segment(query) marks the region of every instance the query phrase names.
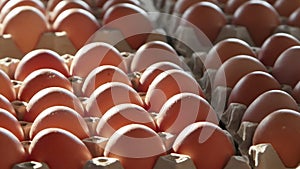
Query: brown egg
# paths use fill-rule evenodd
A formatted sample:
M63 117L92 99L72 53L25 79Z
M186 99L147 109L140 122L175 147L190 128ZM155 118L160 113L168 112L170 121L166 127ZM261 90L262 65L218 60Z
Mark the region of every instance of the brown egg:
M119 68L114 66L108 65L102 65L92 70L86 78L83 84L82 88L82 92L85 96L89 97L95 89L96 89L103 84L109 82L119 82L132 86L131 81L130 81L128 76Z
M182 14L191 6L197 3L204 1L202 0L177 0L174 7L173 12L177 14ZM205 0L206 1L211 2L217 2L214 0Z
M25 78L24 81L19 90L18 97L21 101L29 102L30 99L39 91L45 88L50 87L61 87L66 89L70 91L73 91L72 86L69 80L62 74L55 70L51 69L40 69L35 71L34 71Z
M14 134L20 141L23 141L24 139L24 134L21 126L16 117L14 116L9 112L8 111L1 108L0 109L0 127L8 130ZM3 153L2 155L4 155Z
M81 103L79 99L70 91L64 88L58 87L49 87L39 91L31 98L26 107L26 111L24 115L24 121L31 122L33 122L38 115L43 111L48 108L54 106L65 106L74 109L79 115L84 116L84 108Z
M296 9L300 7L300 1L298 0L277 0L273 5L274 7L280 15L280 16L289 17L291 13L293 13Z
M229 160L231 156L235 155L235 150L233 145L229 138L226 134L221 128L214 124L209 122L198 122L190 125L185 128L177 137L173 145L173 150L177 153L189 155L198 169L219 169L224 168L226 164Z
M228 59L237 55L246 55L256 57L256 55L249 45L245 41L235 38L230 38L223 40L214 45L207 54L207 55L204 62L205 69L217 69Z
M195 122L204 121L211 122L218 125L219 121L216 113L207 101L203 98L198 95L191 93L180 93L175 95L166 101L160 111L158 115L156 120L159 130L163 131L177 135L187 126Z
M17 67L15 73L14 77L16 80L23 81L26 77L27 76L34 71L43 68L47 68L56 70L63 74L64 76L69 77L69 73L67 65L64 61L59 54L54 51L47 49L37 49L30 52L23 57Z
M92 70L99 66L104 65L110 65L118 67L124 71L126 74L127 72L127 67L119 51L114 47L113 46L103 42L93 42L95 43L88 44L81 48L75 55L71 65L70 72L73 76L77 76L85 78Z
M133 124L141 124L146 126L150 128L155 131L157 130L156 124L151 116L145 109L140 106L134 104L128 103L124 103L126 104L120 104L113 107L106 112L101 118L97 126L96 131L97 135L104 137L110 138L113 134L115 132L120 128L126 125Z
M284 109L299 110L299 108L295 100L287 93L281 90L271 90L262 94L253 101L246 110L243 116L242 121L247 121L255 123L260 123L266 116L275 111L280 109Z
M136 104L142 107L144 107L144 105L143 101L139 95L134 89L127 85L123 83L117 82L110 82L102 85L97 88L92 94L87 101L86 108L87 112L87 116L100 117L104 114L111 108L116 105L124 103L131 103Z
M292 95L297 102L298 103L300 103L300 81L299 81L294 88L292 92Z
M180 66L182 66L182 62L179 58L176 52L173 48L173 47L166 43L167 42L157 41L152 41L146 43L139 48L135 54L132 60L131 65L131 71L133 72L137 71L138 72L142 72L151 65L158 62L167 61L174 63Z
M298 72L300 72L300 68L299 63L300 65L300 58L298 57L294 57L300 54L300 46L295 46L287 49L283 52L281 54L278 58L274 64L274 66L272 72L273 76L280 82L278 83L289 85L293 88L300 80L300 77L298 76Z
M187 92L193 93L201 96L204 97L203 91L202 90L200 86L197 82L192 76L185 72L181 70L178 70L174 69L172 70L168 70L163 72L156 77L150 85L145 97L145 102L148 108L148 111L159 112L164 103L170 98L176 94L180 93Z
M245 26L247 29L250 35L256 46L261 46L266 39L274 32L276 28L280 23L279 16L275 9L268 3L264 1L248 1L238 8L234 13L232 23L235 25Z
M207 38L213 43L217 37L222 28L223 27L224 27L227 22L224 14L222 10L216 5L210 2L201 2L195 4L191 6L184 12L182 16L182 20L180 24L183 26L187 26L191 27L196 30L196 34L198 38L199 39L203 39L203 36L207 36L204 38Z
M286 33L277 33L275 34L274 34L265 40L258 55L259 60L266 66L273 66L276 60L280 55L281 53L290 47L298 45L300 45L300 43L298 39L291 35Z
M287 168L295 168L299 165L300 157L300 129L299 131L300 125L300 113L296 111L288 109L280 109L272 113L263 119L259 125L258 125L253 137L253 145L264 143L268 143L272 144L272 145Z
M116 158L121 162L122 166L126 169L141 169L139 168L148 169L152 169L154 166L157 159L162 155L166 155L166 150L163 142L158 134L150 128L144 125L138 124L131 124L120 128L112 135L108 141L104 152L104 156Z
M3 6L8 2L10 1L8 0L0 0L0 10L2 10Z
M265 72L259 71L255 71L248 74L241 78L233 88L229 97L228 101L228 105L231 103L240 103L245 105L248 106L260 95L265 92L274 89L281 89L281 87L277 80L271 75Z
M224 11L226 14L230 14L230 15L234 14L235 11L242 5L246 2L250 1L248 0L228 0L224 7Z
M63 0L48 0L47 4L46 5L46 10L48 11L52 11L59 2Z
M113 6L106 11L103 17L103 27L106 29L116 29L120 31L123 35L125 39L132 49L136 50L147 41L148 35L153 31L153 27L148 15L143 9L135 5L134 5L127 3L121 3ZM135 23L139 23L138 25Z
M71 41L76 49L79 49L85 45L85 44L89 39L100 27L100 26L97 20L94 15L93 15L89 12L83 9L75 8L71 9L68 9L63 11L56 19L53 24L53 30L56 31L64 31L66 32L68 37Z
M100 18L102 18L105 12L111 7L117 4L122 3L127 3L135 5L140 7L141 3L139 0L108 0L110 1L106 1L103 5L102 10L102 15L101 13Z
M11 34L12 38L20 50L25 54L33 50L36 46L39 41L39 40L43 33L49 31L48 24L44 15L44 14L37 9L33 7L29 6L21 6L23 7L18 7L10 11L4 19L3 22L3 26L1 30L1 34ZM24 22L24 20L31 21L29 22Z
M0 94L2 95L10 101L10 102L15 100L16 99L16 95L15 91L13 87L13 83L10 80L10 79L6 73L0 69L0 83L1 81Z
M1 94L0 95L0 108L5 110L7 111L11 114L16 117L16 113L14 108L8 99Z
M245 75L251 72L256 71L263 71L267 72L267 71L263 64L257 59L251 56L245 55L239 55L229 59L222 64L218 70L215 76L215 79L213 83L213 88L215 88L218 86L225 86L231 88L233 88L238 81Z
M287 23L288 25L296 27L300 27L300 8L299 8L293 12L289 17Z
M29 147L30 159L35 161L44 162L51 168L60 169L82 169L86 162L92 158L91 154L87 148L81 140L71 133L65 130L56 128L49 128L41 131L33 138L32 142Z
M19 141L17 137L9 131L5 129L0 127L0 152L1 156L0 161L0 165L2 169L10 169L14 166L13 165L18 163L23 162L26 160L26 154L24 149L22 145Z
M140 92L147 92L148 89L150 85L157 76L161 73L167 70L177 69L178 70L182 70L183 72L183 69L177 65L171 62L158 62L151 65L144 71L140 77L139 81L138 90Z
M265 0L272 5L278 0Z

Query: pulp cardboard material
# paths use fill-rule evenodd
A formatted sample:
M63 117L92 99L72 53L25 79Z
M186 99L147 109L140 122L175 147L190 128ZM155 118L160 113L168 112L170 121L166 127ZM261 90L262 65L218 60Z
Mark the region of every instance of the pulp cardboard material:
M300 39L300 28L287 25L281 24L283 25L279 25L275 31L275 33L287 33L297 38L298 39Z
M238 137L239 138L235 140L237 141L239 146L238 145L239 150L242 155L248 155L248 151L250 147L252 144L252 139L255 131L258 125L258 123L254 123L245 121L246 122L242 122L238 131L237 130Z
M159 132L158 134L161 138L165 146L167 151L170 152L171 152L172 146L176 138L176 135L170 134L172 133L163 132Z
M213 88L211 99L211 105L215 110L220 120L221 116L226 109L227 108L227 104L228 98L232 90L232 88L230 88L223 86L219 86L214 89Z
M247 157L243 156L232 156L225 167L223 168L226 169L251 169L251 166L249 164L249 159Z
M24 134L24 138L25 140L29 140L29 134L31 129L32 123L24 121L19 121L20 124L22 128Z
M7 57L0 59L0 69L4 71L9 77L10 79L14 79L14 76L16 68L18 65L20 61L20 59L18 59L10 57Z
M82 86L84 82L84 79L78 76L73 76L68 78L71 83L73 89L73 93L77 96L79 97L83 96L82 92L81 88L82 90Z
M207 69L204 73L204 74L201 78L199 82L201 87L202 88L207 100L211 101L212 93L212 89L213 81L214 81L217 70L211 69Z
M13 40L11 35L9 34L5 34L1 36L0 37L0 58L10 57L20 59L23 57L23 53L21 51L17 46Z
M27 110L26 111L27 103L23 101L15 100L16 101L12 101L11 103L15 110L17 115L17 119L20 121L24 120L23 119L23 117Z
M28 161L30 162L25 162L14 165L12 169L50 169L46 163L44 163L33 161Z
M196 168L193 162L189 156L181 154L172 153L167 155L159 157L159 158L156 163L153 169L196 169Z
M93 158L93 159L88 161L85 165L83 169L124 169L121 164L119 160L115 158L101 157L96 157L98 158Z
M108 140L108 138L101 137L97 136L93 136L82 140L83 142L87 147L92 155L92 157L98 157L103 156L104 149L106 144Z
M96 128L100 119L99 117L84 117L84 119L89 129L90 135L92 136L96 135Z

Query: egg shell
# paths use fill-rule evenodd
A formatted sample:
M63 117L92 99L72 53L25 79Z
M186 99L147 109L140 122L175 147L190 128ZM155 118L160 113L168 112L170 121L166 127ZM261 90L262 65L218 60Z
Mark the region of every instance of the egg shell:
M20 61L16 69L14 77L17 80L22 81L31 73L36 70L44 68L47 68L56 70L63 74L64 76L69 77L69 72L68 68L66 64L59 54L54 51L47 49L35 49L37 50L33 50L24 56Z
M281 16L285 17L289 17L296 9L300 7L300 1L296 0L277 0L273 5L276 10L280 15Z
M131 103L136 104L142 107L144 107L144 105L143 101L139 95L134 89L127 85L119 82L110 82L102 85L97 88L88 99L87 101L86 108L87 113L86 116L99 117L100 117L104 114L111 108L116 105L124 103Z
M46 6L46 10L48 11L52 11L59 2L63 0L48 0Z
M265 92L255 99L249 106L246 110L243 116L242 121L247 121L255 123L260 123L266 116L275 111L281 109L289 109L293 110L298 111L299 109L298 105L291 95L281 90L272 90Z
M9 112L11 114L16 117L16 112L14 108L8 99L1 94L0 95L0 108L5 110Z
M100 15L100 18L102 18L104 13L111 7L117 4L122 3L127 3L135 5L140 7L141 3L139 0L111 0L104 2L102 9L102 15Z
M185 127L195 122L202 121L206 121L211 122L218 125L219 121L216 114L214 110L206 100L198 95L191 93L180 93L173 96L165 102L163 106L158 114L156 118L156 122L160 131L171 133L175 135L179 134Z
M205 0L201 0L177 0L174 6L173 12L176 14L182 14L191 6L197 3L198 3L203 1ZM206 0L205 1L212 2L216 2L213 0Z
M14 116L9 112L1 108L0 109L0 127L8 130L14 134L18 139L18 140L23 141L24 139L24 134L21 126L16 117Z
M84 81L82 88L82 92L84 95L85 96L89 97L95 89L96 89L103 84L107 83L108 82L119 82L129 85L127 86L132 86L131 81L130 81L128 76L120 68L110 65L102 65L92 70L89 74Z
M197 82L192 76L185 72L181 70L178 70L174 69L172 70L168 70L163 72L156 77L150 85L145 97L145 104L147 105L148 111L153 112L159 112L164 103L170 98L176 94L184 92L188 92L196 94L201 96L204 97L203 91L202 90L200 86Z
M293 89L292 94L293 98L298 102L296 103L300 103L300 83L299 81Z
M76 76L78 76L84 78L94 69L99 66L104 65L110 65L118 67L124 71L126 74L127 70L127 67L120 53L116 48L109 44L102 42L95 42L86 45L79 50L75 55L73 61L71 65L70 71L71 75Z
M82 169L85 163L92 158L90 153L87 148L81 140L71 133L65 130L56 128L49 128L41 131L33 138L32 142L29 147L30 159L37 161L44 162L50 167L48 168L63 169L69 168L76 169Z
M233 145L229 138L226 134L221 128L214 124L209 122L196 122L186 127L177 137L173 145L173 149L175 153L184 154L190 156L194 163L197 168L214 168L219 169L224 168L229 159L235 154L235 150Z
M300 138L300 113L296 111L288 109L280 109L270 114L262 120L260 124L258 125L253 137L253 146L262 143L268 143L272 144L272 145L282 161L287 168L294 168L299 165L300 157L300 144L299 146Z
M19 100L27 102L39 91L45 88L50 87L61 87L66 89L70 91L73 91L72 86L69 80L62 74L55 70L51 69L40 69L35 71L34 71L25 78L19 90L18 97Z
M300 19L300 8L297 9L288 17L287 24L291 26L298 27L300 28L300 21L299 23Z
M224 7L224 11L226 14L230 14L230 15L234 14L235 11L243 4L248 1L250 0L228 0Z
M121 163L124 168L137 169L143 168L146 169L152 169L154 166L157 159L162 155L166 155L166 150L164 145L158 134L154 131L148 127L143 125L137 124L131 124L122 127L115 132L108 141L104 152L104 156L109 157L117 158Z
M124 103L126 104L120 104L113 107L106 112L101 118L98 124L97 125L96 132L98 136L110 138L113 134L115 132L120 128L127 125L132 124L141 124L146 126L150 128L155 131L157 130L156 124L150 114L145 109L140 106L134 104L128 103Z
M14 89L13 86L12 81L11 83L10 79L6 73L0 69L0 83L1 81L0 94L2 95L10 101L14 101L16 98L16 94Z

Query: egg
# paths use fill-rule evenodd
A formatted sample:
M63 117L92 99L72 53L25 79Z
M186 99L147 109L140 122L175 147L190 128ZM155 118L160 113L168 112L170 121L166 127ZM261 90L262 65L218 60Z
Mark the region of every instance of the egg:
M215 88L219 86L223 86L231 88L233 88L238 81L245 75L251 72L256 71L262 71L267 72L267 70L263 64L257 59L251 56L245 55L239 55L229 59L222 64L216 73L215 78L213 82L213 88Z
M86 45L79 50L75 55L71 65L70 71L71 75L76 76L78 76L84 78L94 69L99 66L104 65L110 65L118 67L124 71L126 74L127 72L127 66L120 53L116 48L109 44L102 42L95 42Z
M67 64L64 61L59 54L54 51L47 49L35 49L24 56L20 61L16 69L14 77L17 80L22 81L31 73L36 70L44 68L47 68L56 70L63 74L64 76L69 77L69 73Z
M14 166L13 165L18 163L23 162L26 160L26 154L24 149L22 145L16 136L6 129L0 127L0 153L2 156L0 159L0 165L2 169L10 169Z
M25 78L22 85L20 87L18 95L18 99L22 101L28 102L34 95L34 94L43 89L49 87L61 87L66 89L70 91L73 91L72 86L69 80L62 74L55 70L51 69L41 69L34 71Z
M141 3L139 0L110 0L103 3L102 11L102 15L101 13L100 18L102 18L104 13L111 7L117 4L122 3L127 3L135 5L140 7Z
M71 108L77 112L80 116L84 116L84 112L85 112L83 105L82 105L80 100L70 91L66 89L59 87L48 87L37 92L29 101L26 107L26 110L24 115L23 120L29 122L33 122L38 115L44 110L50 107L55 106L65 106Z
M300 58L298 57L294 57L300 54L300 46L294 46L287 49L283 52L279 56L274 64L272 72L273 76L280 82L278 83L289 85L293 88L300 80L300 77L298 76L298 72L300 71L299 63L300 65Z
M233 15L236 10L242 5L246 2L250 1L248 0L228 0L224 7L224 12L227 14Z
M61 169L67 169L65 168L74 169L82 169L85 163L92 158L91 154L87 148L81 140L71 133L65 130L56 128L49 128L41 131L33 138L32 142L29 147L30 159L32 160L46 163L50 168Z
M300 144L299 146L300 138L300 113L296 111L288 109L281 109L271 113L271 114L264 118L261 122L257 127L253 137L253 145L264 143L270 143L273 147L286 167L289 168L295 168L299 165L300 157Z
M153 26L149 17L147 13L141 8L135 5L127 3L121 3L113 6L106 11L103 17L103 28L106 29L116 29L120 31L124 37L124 38L132 49L136 50L147 41L148 36L153 30ZM140 23L137 26L136 23Z
M158 62L151 65L147 68L146 69L141 75L139 79L138 90L140 92L147 92L148 89L150 85L157 76L161 73L167 70L177 69L178 70L183 70L182 68L175 64L171 62Z
M216 44L210 49L205 58L204 63L205 69L215 69L217 70L222 64L223 63L230 58L239 55L246 55L256 57L256 55L249 44L242 40L235 38L229 38L221 41Z
M3 6L10 0L1 0L0 3L0 10L2 10Z
M240 103L245 105L248 106L261 94L267 91L274 89L281 89L281 87L277 80L271 75L268 73L260 71L255 71L248 74L241 78L233 88L230 95L229 96L228 101L228 105L231 103Z
M14 89L13 84L10 80L10 79L6 73L0 69L0 83L1 81L0 94L2 95L10 101L10 102L15 100L16 98L16 93Z
M46 6L46 10L48 11L52 11L59 2L63 0L48 0Z
M173 96L165 102L158 114L156 120L159 130L177 135L187 126L195 122L202 121L206 121L211 122L218 125L219 121L216 113L214 110L206 100L198 95L191 93L180 93Z
M288 25L296 27L300 27L299 20L300 22L300 8L297 9L292 13L291 14L288 18L287 23Z
M71 9L64 10L60 15L58 15L56 19L53 23L53 30L56 31L64 31L66 32L68 37L73 44L76 49L79 49L83 47L89 39L100 27L100 25L94 15L87 11L83 9L75 8Z
M141 46L137 51L134 56L132 60L130 68L131 68L131 72L142 72L151 65L158 62L166 61L174 63L177 65L182 66L182 62L179 58L176 52L173 47L168 44L168 43L160 41L150 41Z
M104 151L104 156L109 157L117 158L125 169L141 169L139 168L148 169L152 169L154 166L157 159L162 155L166 155L166 150L164 144L158 134L150 128L144 125L138 124L132 124L121 127L113 134L108 141Z
M157 76L150 85L146 94L145 99L145 104L147 105L148 111L153 112L159 112L164 103L170 98L176 94L184 92L188 92L196 94L201 96L204 97L203 91L202 90L200 86L197 82L192 76L181 70L172 69L174 70L169 70L165 71Z
M295 110L295 111L299 110L298 106L295 100L287 93L281 90L270 90L266 92L265 92L255 99L249 106L246 110L243 116L242 121L247 121L255 123L260 123L266 116L275 111L281 109L288 109Z
M157 130L156 124L150 114L143 107L130 103L123 103L125 104L120 104L113 107L106 112L101 118L98 124L97 123L96 132L98 136L110 138L113 134L115 132L120 128L127 125L132 124L141 124L146 126L150 128L155 131Z
M144 107L144 105L143 101L139 95L134 89L127 85L123 83L117 82L110 82L102 85L97 88L88 99L87 102L86 106L87 116L97 117L101 117L104 114L111 108L116 105L124 103L131 103L136 104L142 107Z
M276 33L266 39L261 48L258 55L258 58L264 65L269 66L273 66L275 62L282 52L289 48L293 46L300 45L300 43L298 39L291 35L286 33Z
M190 27L194 29L196 34L197 38L201 40L203 37L208 38L213 44L216 39L218 35L221 30L225 25L227 22L224 14L222 10L216 5L210 2L201 2L195 4L191 6L183 13L182 18L180 25Z
M24 139L24 134L21 126L16 117L14 116L9 112L8 111L1 108L0 109L0 127L8 130L14 134L18 139L18 140L23 141Z
M281 16L285 17L289 17L291 13L293 13L296 9L300 7L300 2L297 0L277 0L273 5L274 7L280 15Z
M3 22L3 26L1 30L1 34L11 34L13 40L17 46L21 51L21 52L25 54L33 50L36 46L40 39L40 38L44 33L49 31L49 29L47 21L43 13L37 9L33 7L29 6L24 6L20 7L17 7L10 11L4 19ZM24 20L30 20L30 22L24 22Z
M280 23L279 16L276 10L268 3L264 1L248 1L242 5L235 11L233 15L232 22L235 25L243 26L246 27L252 39L256 46L261 46L266 39L272 34Z
M119 68L111 65L102 65L92 70L89 74L84 81L82 88L82 92L85 96L89 97L95 89L96 89L103 84L104 84L108 82L119 82L132 86L131 81L130 81L128 76Z
M16 113L14 108L8 99L1 94L0 95L0 108L5 110L7 111L11 114L16 117Z
M203 1L205 0L201 0L177 0L174 6L173 12L176 14L182 14L191 6L197 3L198 3ZM206 0L205 1L212 2L216 2L213 0Z
M300 103L300 82L298 82L294 88L293 87L292 94L293 98L298 102L296 103Z
M209 122L198 122L191 124L184 129L177 137L173 145L173 149L175 153L184 154L190 156L193 161L195 165L198 169L206 169L211 168L219 169L224 168L227 163L231 157L235 154L235 149L232 143L229 138L226 134L221 128L214 124Z

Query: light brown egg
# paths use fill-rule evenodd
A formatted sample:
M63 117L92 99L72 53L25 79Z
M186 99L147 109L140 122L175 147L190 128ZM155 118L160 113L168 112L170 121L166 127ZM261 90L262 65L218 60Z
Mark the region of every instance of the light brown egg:
M207 55L204 62L205 69L218 69L222 64L223 63L230 58L239 55L246 55L256 57L256 55L252 49L251 48L249 44L242 40L235 38L230 38L223 40L214 45L207 54Z
M100 117L104 114L111 108L116 105L126 103L131 103L136 104L142 107L144 107L144 105L143 101L139 95L134 89L127 85L123 83L117 82L110 82L102 85L97 88L92 94L87 101L86 108L87 114L86 116Z
M235 149L232 143L229 138L226 134L221 128L214 124L209 122L198 122L190 125L185 128L177 137L173 145L173 150L177 153L189 155L198 169L203 168L207 169L211 168L219 169L224 168L227 163L231 157L235 154Z
M300 53L300 46L294 46L287 49L283 52L281 54L278 58L274 64L272 72L273 76L280 82L278 83L289 85L293 88L300 80L300 76L298 76L300 71L300 65L299 67L300 62L300 58L294 56L298 56Z
M210 2L201 2L195 4L191 6L183 13L182 18L181 25L191 27L197 31L195 31L197 36L199 40L203 39L203 36L207 36L204 38L207 38L213 43L217 37L222 28L223 27L224 27L227 22L224 14L222 10L216 5Z
M139 168L147 169L151 169L154 167L155 163L160 156L166 154L166 150L164 144L158 134L150 128L144 125L138 124L131 124L120 128L111 136L106 145L104 153L104 156L116 158L121 162L122 166L126 169L141 169Z
M98 136L110 138L113 134L115 132L120 128L126 125L133 124L141 124L146 126L150 128L155 131L157 130L156 124L150 114L142 107L134 104L128 103L124 103L126 104L120 104L113 107L106 112L101 118L98 124L97 125L96 132Z
M94 15L87 11L83 9L75 8L71 9L64 10L60 15L59 14L53 24L53 30L56 31L64 31L66 32L68 37L71 41L76 49L78 49L78 50L84 46L89 39L100 27L100 26L97 20Z
M287 24L291 26L298 27L300 27L300 8L299 8L293 12L288 18Z
M3 26L1 30L1 34L11 34L14 41L19 49L25 54L33 50L36 46L42 34L49 31L48 24L44 15L44 14L37 9L33 7L29 6L21 6L23 7L18 7L10 11L7 15L3 21ZM24 20L31 21L29 22L24 22Z
M12 115L16 117L16 113L14 108L8 99L1 94L0 95L0 108L5 110L12 114Z
M255 71L248 74L241 78L233 88L230 95L228 99L228 105L231 103L240 103L249 106L258 96L267 91L275 89L281 89L281 87L277 80L271 75L268 73L260 71Z
M31 122L33 122L38 115L43 111L48 108L54 106L65 106L74 109L79 115L84 116L84 108L79 99L70 91L64 88L58 87L47 87L49 88L42 89L39 91L31 98L26 107L26 111L24 115L24 121Z
M138 72L142 72L146 69L151 65L158 62L166 61L174 63L180 66L182 66L182 62L179 58L175 50L168 43L160 41L152 41L146 43L139 48L135 54L132 60L131 65L131 71L133 72L137 71Z
M1 108L0 109L0 128L4 128L8 130L14 134L18 139L19 141L23 141L24 139L24 134L21 126L16 117L14 116L9 112L8 111Z
M293 98L298 102L296 103L300 103L300 80L293 89L292 94Z
M86 45L79 50L74 57L74 58L71 65L70 71L71 75L76 76L78 76L84 78L94 69L99 66L104 65L110 65L118 67L124 71L126 74L127 72L127 68L126 64L121 55L119 51L114 47L113 46L103 42L95 42Z
M300 7L300 1L296 0L277 0L273 5L274 7L280 15L280 16L289 17L291 13L293 13L296 9Z
M149 111L155 112L159 112L164 103L170 98L176 94L180 93L187 92L193 93L201 96L204 97L203 91L202 90L200 86L197 82L192 76L181 70L178 70L174 69L172 70L168 70L163 72L156 77L153 81L149 87L145 97L145 102Z
M280 23L279 16L276 10L268 3L264 1L248 1L239 7L234 13L232 23L235 25L245 26L247 29L250 35L256 46L261 46L266 39L272 34Z
M113 6L106 11L103 17L103 27L106 29L117 29L123 34L124 38L132 49L136 50L147 41L148 36L153 30L153 26L146 11L139 7L138 6L127 3L121 3ZM139 23L138 25L135 23Z
M141 3L139 0L108 0L110 1L106 1L103 5L102 10L102 15L101 13L100 18L102 18L105 12L111 7L117 4L122 3L127 3L135 5L140 7Z
M50 87L61 87L66 89L70 91L73 91L72 86L69 80L62 74L55 70L51 69L40 69L35 71L34 71L25 78L24 81L19 90L18 97L21 101L29 102L30 99L39 91L45 88Z
M59 2L63 0L48 0L47 4L46 5L46 10L48 11L52 11Z
M119 82L132 86L131 81L130 81L128 76L119 68L114 66L108 65L104 65L100 66L91 71L84 81L82 88L82 92L85 96L89 97L95 89L96 89L103 84L109 82Z
M148 89L150 85L157 76L161 73L167 70L177 69L178 70L182 70L183 72L183 69L177 65L171 62L158 62L151 65L144 71L140 77L138 87L138 91L141 92L147 92Z
M298 39L291 35L286 33L277 33L275 34L274 34L265 40L258 55L259 60L266 66L273 66L275 62L282 52L289 48L290 47L298 45L300 45L300 43Z
M65 168L74 169L82 169L86 162L92 158L91 154L87 148L81 140L71 133L65 130L56 128L48 128L50 129L45 129L41 131L33 138L32 142L29 147L30 159L36 161L45 162L50 168L61 169L67 169Z
M258 125L253 137L253 145L264 143L268 143L272 144L272 145L287 168L294 168L299 165L300 157L300 129L299 131L300 125L300 113L296 111L288 109L280 109L272 113L263 119L259 125Z
M13 84L8 76L5 72L0 69L0 83L1 81L0 94L2 95L10 101L10 102L15 100L16 98L16 94L14 89Z
M224 86L226 87L233 88L238 81L245 75L251 72L256 71L263 71L267 72L267 70L263 64L257 59L251 56L245 55L239 55L229 59L222 64L218 70L215 76L215 78L213 84L213 88L215 88L219 86Z
M226 14L230 14L230 15L234 14L235 11L242 5L246 2L250 1L248 0L228 0L224 7L224 11Z
M10 0L1 0L0 3L0 10L2 10L3 6Z
M202 0L177 0L174 7L173 12L177 14L182 14L191 6L197 3L204 1ZM217 2L214 0L205 0L206 1L211 2Z
M0 165L2 169L10 169L14 166L13 165L18 163L23 162L26 160L26 154L24 149L22 145L16 136L9 131L5 129L0 127L0 154L2 155L0 159Z
M255 123L260 123L266 116L275 111L280 109L284 109L299 110L299 108L295 100L287 93L281 90L271 90L262 94L253 101L246 110L243 116L242 121L247 121Z
M216 113L210 105L205 99L198 95L191 93L180 93L173 96L165 102L158 115L156 120L159 130L177 135L187 126L195 122L204 121L211 122L218 125L219 121Z
M34 71L43 68L47 68L56 70L63 74L64 76L69 77L69 73L67 65L64 61L59 54L54 51L47 49L37 49L30 52L23 57L17 67L15 73L14 77L16 80L23 81L26 77L27 76Z

